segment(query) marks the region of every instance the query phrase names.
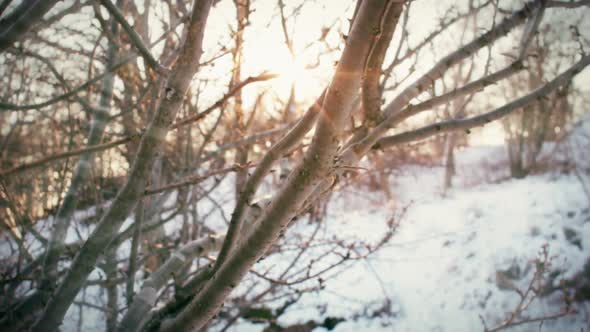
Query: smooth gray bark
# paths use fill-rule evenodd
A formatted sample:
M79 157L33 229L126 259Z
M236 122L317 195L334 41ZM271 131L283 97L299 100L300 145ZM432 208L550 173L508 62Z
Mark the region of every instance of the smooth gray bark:
M209 236L189 242L182 247L170 256L166 262L161 266L144 282L141 290L134 298L134 300L122 320L117 331L124 332L139 331L148 317L148 313L154 306L158 292L164 287L173 274L181 270L185 265L189 263L197 256L203 256L215 251L219 250L224 239L224 235L218 235L214 236Z

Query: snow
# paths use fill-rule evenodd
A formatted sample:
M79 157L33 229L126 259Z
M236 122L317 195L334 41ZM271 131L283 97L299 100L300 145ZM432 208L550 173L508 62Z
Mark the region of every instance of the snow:
M590 237L590 208L579 181L574 175L545 174L514 180L471 186L462 176L474 176L469 171L473 165L489 157L490 150L497 153L500 148L478 147L465 150L458 155L460 185L443 196L440 190L444 171L439 167L432 168L412 166L404 168L392 181L395 203L379 201L379 194L345 191L338 194L330 205L326 222L326 233L336 232L343 237L352 237L372 241L384 230L384 223L391 215L393 210L407 207L396 233L387 246L366 262L359 262L329 282L323 292L305 296L293 310L282 316L280 321L286 325L313 319L319 321L328 316L351 317L368 302L380 307L386 297L390 299L392 316L370 320L348 320L338 325L334 331L472 331L483 330L480 314L489 327L499 323L517 303L518 297L514 291L499 289L495 281L496 271L516 266L526 273L514 283L523 288L533 275L532 262L544 244L548 244L554 268L564 271L560 277L567 278L579 271L590 254L587 241ZM588 314L590 307L587 303L578 315L543 324L543 331L578 331L588 327ZM555 297L546 297L533 304L526 313L530 317L556 313L561 309ZM573 229L582 243L582 249L567 240L564 232L565 228ZM513 331L539 331L539 323L521 326ZM324 308L323 314L319 314L317 308Z
M395 171L389 179L392 197L389 201L380 192L369 192L361 187L349 186L335 193L328 207L326 219L320 225L320 237L331 239L334 235L348 243L377 243L388 229L387 221L393 218L398 225L393 236L383 248L368 259L346 263L327 274L325 289L304 295L278 319L283 326L312 320L321 321L327 317L342 317L347 320L336 326L335 331L483 331L480 315L489 327L499 323L516 304L519 296L513 291L498 288L495 272L517 267L523 273L514 284L523 288L533 275L532 261L545 243L549 246L553 267L562 271L560 278L567 278L580 271L590 252L590 205L577 176L553 171L516 180L508 177L504 146L478 146L463 149L457 153L457 174L453 188L443 193L443 168L409 165ZM213 211L211 228L221 232L227 226L222 215L229 216L233 205L233 185L223 184L210 194L218 201L226 201L221 207L206 200L199 204L199 215ZM590 304L578 304L579 314L543 324L542 331L578 331L588 328ZM556 296L542 297L530 307L526 314L533 317L558 312L561 308ZM84 306L84 331L100 331L104 329L103 311ZM255 266L257 271L285 266L293 252L269 257ZM106 296L100 286L86 288L85 302L104 305ZM76 331L80 305L72 305L66 317L64 331ZM317 225L299 222L285 236L308 236ZM68 232L68 242L74 242L90 233L92 227L77 226ZM240 320L232 331L261 331L263 326ZM511 331L539 331L539 324L528 324ZM179 232L179 222L166 225L166 233ZM124 260L130 244L124 243L117 254ZM308 252L302 261L322 253L321 248ZM91 210L76 213L76 218L82 218L95 212ZM39 252L40 244L29 238L35 253ZM8 241L1 241L2 252L9 252ZM337 261L338 255L329 256L323 264ZM578 242L567 239L566 232L573 233ZM95 270L89 279L100 279L100 273ZM361 312L374 317L369 319L359 317ZM43 228L42 234L48 236L48 230ZM132 222L127 220L123 229Z

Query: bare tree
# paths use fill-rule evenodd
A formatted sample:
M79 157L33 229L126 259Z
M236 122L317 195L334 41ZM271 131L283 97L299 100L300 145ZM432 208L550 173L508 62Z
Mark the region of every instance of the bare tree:
M461 135L498 119L543 117L534 121L536 155L551 122L541 109L549 107L546 96L565 101L574 77L590 64L590 57L583 51L589 42L579 33L571 38L580 52L547 55L539 42L544 34L543 20L550 11L584 7L587 1L568 2L533 0L513 9L502 9L493 1L470 1L459 9L445 13L440 22L425 23L436 28L413 43L413 1L383 0L360 0L348 3L349 25L339 18L319 32L320 37L300 49L316 49L315 61L329 56L337 60L329 81L320 86L312 103L300 114L294 81L285 100L272 99L270 88L254 90L255 84L274 80L280 73L260 72L247 77L251 22L259 18L255 9L272 3L276 9L271 21L280 25L280 36L291 57L296 57L298 38L289 27L310 3L306 2L232 0L228 1L194 0L189 7L184 1L120 1L101 0L52 9L56 1L26 1L10 8L10 0L0 3L0 47L5 65L0 107L2 132L0 169L4 230L16 247L10 256L2 286L0 326L5 330L57 331L71 306L104 311L107 331L158 331L203 330L212 325L224 331L241 319L262 319L270 330L283 328L276 321L303 293L321 289L330 273L373 254L393 236L397 221L387 220L388 230L377 243L355 243L319 238L319 215L334 190L351 182L354 175L365 169L362 159L375 160L373 168L386 167L380 157L397 148L445 133L446 137L447 187L451 185L454 150ZM489 110L472 100L502 81L522 73L531 77L530 83ZM446 55L436 61L425 60L428 47L458 25L463 33L455 48L442 47ZM235 16L224 35L206 23L227 5ZM78 297L96 284L106 291L107 303L102 306ZM270 255L290 258L280 272L265 270L260 262ZM312 233L290 237L291 227L307 215ZM279 164L296 165L274 187L269 179ZM507 56L494 49L507 34L516 35ZM59 24L60 17L82 18L85 24ZM230 198L219 192L226 181L234 181ZM307 329L339 323L334 321L303 323ZM493 19L481 31L478 18L492 13ZM72 35L76 42L63 42L47 36L46 30L62 38ZM314 245L325 251L320 257L306 258ZM167 232L164 226L176 221L181 225L176 233ZM82 224L76 209L91 210ZM424 114L436 114L417 124L414 120ZM66 241L68 232L76 233L78 241ZM271 307L263 303L282 301L282 305ZM302 286L317 279L318 286ZM545 70L550 64L559 62L553 70ZM100 269L105 280L94 276ZM225 207L233 206L229 218Z

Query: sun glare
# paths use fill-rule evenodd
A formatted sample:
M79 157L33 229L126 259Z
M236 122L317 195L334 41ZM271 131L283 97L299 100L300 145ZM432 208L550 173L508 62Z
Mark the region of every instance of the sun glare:
M295 82L303 80L305 77L304 67L296 61L292 60L276 66L278 68L272 68L270 72L274 72L278 74L280 80L284 80L289 85Z
M303 84L310 79L311 73L307 70L302 62L295 59L285 58L283 59L276 59L269 63L269 71L278 74L277 82L281 88L285 88L290 89L291 84L295 84L297 88L302 88L300 87L305 85Z
M297 101L302 101L317 97L316 95L321 92L322 71L320 68L308 69L309 63L301 57L293 57L287 50L282 47L275 48L267 48L262 52L258 51L254 54L244 57L244 67L246 74L251 76L266 72L277 74L277 78L270 81L268 83L273 91L280 98L286 100L290 94L292 85L295 87L295 96Z

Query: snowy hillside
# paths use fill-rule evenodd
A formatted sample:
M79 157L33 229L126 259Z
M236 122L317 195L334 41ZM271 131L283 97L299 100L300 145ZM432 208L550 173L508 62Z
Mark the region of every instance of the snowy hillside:
M324 289L305 294L279 318L278 324L285 326L313 321L320 322L332 317L345 320L336 325L334 331L483 331L481 316L489 327L495 326L513 310L519 300L517 293L498 280L498 273L511 274L510 284L524 290L534 274L534 261L543 246L547 244L552 260L552 270L560 272L554 279L556 284L562 277L568 279L581 270L590 253L590 204L577 176L555 171L518 180L507 179L508 173L504 167L485 174L478 165L489 165L503 157L503 147L473 147L461 150L457 156L458 170L454 188L442 195L443 167L405 166L390 177L391 199L387 200L382 193L349 186L335 193L328 206L327 216L320 226L320 237L331 239L336 235L348 243L359 241L376 244L387 229L387 223L392 217L397 225L394 235L384 247L367 259L347 263L323 277L326 281ZM587 330L590 319L590 304L576 303L577 314L544 323L541 331L574 331ZM549 296L537 298L525 312L526 317L537 317L558 313L564 307L558 291ZM229 215L233 206L232 187L229 183L213 193L219 201L226 201L210 225L219 232L225 228L220 212ZM104 331L104 313L86 306L83 327L85 331ZM87 303L104 306L105 294L101 287L88 287L83 297ZM76 331L79 306L71 306L64 324L64 331ZM241 319L229 331L262 331L266 326ZM304 222L295 225L287 234L309 234L314 227ZM70 230L69 242L75 242L90 232L87 226ZM255 269L281 264L285 256L276 255L256 265ZM520 326L513 331L539 331L539 323ZM166 225L167 233L179 232L179 223L171 222ZM119 251L120 258L128 256L129 242L124 242ZM82 219L94 211L78 212L76 218ZM90 279L100 279L102 274L95 270ZM124 292L120 291L120 303L124 307ZM320 254L311 250L308 255ZM201 206L206 211L211 207ZM141 274L137 286L141 285Z
M385 202L381 195L347 189L337 194L329 206L325 234L337 233L344 237L373 240L383 231L386 221L396 209L407 207L396 233L387 246L366 262L357 262L328 282L324 291L306 296L279 320L286 325L309 320L321 321L326 317L342 317L348 320L337 325L334 331L483 331L480 314L489 328L498 324L519 302L517 292L502 287L496 276L498 271L513 271L513 284L524 290L535 272L533 261L546 243L552 258L553 270L563 271L555 280L566 278L581 270L585 261L590 255L590 205L577 178L573 175L551 174L531 176L521 180L509 180L496 184L482 184L472 187L460 186L441 196L442 168L407 167L390 180L395 202ZM585 306L578 304L579 314L543 324L542 331L577 331L589 329L590 307L587 301ZM525 313L528 318L558 313L563 307L559 291L550 296L537 299ZM489 155L490 149L471 148L459 154L459 182L470 182L460 177L469 171L469 163L480 162ZM371 303L374 319L352 319L367 303ZM511 329L517 331L539 331L539 322ZM261 330L259 326L240 325L234 331ZM499 147L491 149L496 154L501 153Z

